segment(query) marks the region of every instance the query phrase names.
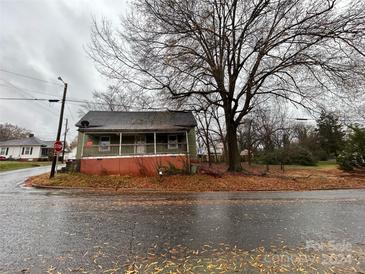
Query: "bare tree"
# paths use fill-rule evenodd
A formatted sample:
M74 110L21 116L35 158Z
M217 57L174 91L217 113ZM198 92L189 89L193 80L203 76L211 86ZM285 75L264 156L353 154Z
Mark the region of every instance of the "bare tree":
M268 154L272 152L276 149L284 148L290 141L292 127L287 112L285 103L280 100L273 100L263 103L257 107L245 118L244 122L238 128L238 137L240 149L246 149L248 153L248 163L251 164L252 154L260 151Z
M92 40L89 51L100 72L111 78L126 80L146 90L156 90L169 95L173 99L191 96L202 96L212 104L224 109L229 170L236 171L241 169L237 143L237 129L243 119L255 106L256 99L271 96L283 98L295 104L310 107L314 101L314 97L322 98L331 93L346 94L364 81L365 1L325 0L190 0L182 1L160 0L133 0L133 14L124 20L122 29L114 29L108 21L95 22L92 31ZM210 95L217 95L218 100L210 101Z
M256 143L256 147L261 146L266 152L271 151L275 148L282 146L283 135L289 133L287 132L290 128L288 122L288 116L283 106L282 107L279 102L277 104L273 104L273 103L258 107L251 113L251 119L251 127L250 131L252 136L250 137L252 144Z
M153 97L147 94L142 95L142 91L138 90L131 92L130 90L124 89L117 85L109 85L106 91L93 91L93 99L83 105L80 110L80 114L84 114L85 112L90 110L111 111L124 111L152 109L154 108L154 101Z
M218 160L218 151L221 152L220 146L225 147L225 135L224 128L222 124L222 110L219 106L209 103L212 101L217 100L211 96L208 101L206 98L198 96L191 96L193 97L186 98L182 104L185 110L187 109L193 111L198 124L197 129L198 139L201 140L200 144L203 143L203 146L207 148L207 153L209 166L211 166L212 160L212 153L214 153L216 163Z
M207 111L202 109L201 113L197 113L195 116L197 119L198 125L198 129L197 134L198 132L198 137L201 139L205 146L207 151L208 161L209 166L211 166L212 162L211 152L212 144L214 144L210 141L212 140L210 132L212 117L208 115Z
M252 154L255 142L257 144L258 144L259 138L258 139L258 134L252 130L253 120L252 118L247 118L238 128L238 141L240 150L247 150L248 154L247 155L248 165L251 166Z
M222 108L216 105L212 104L208 110L209 110L209 114L212 118L213 122L212 121L213 127L210 128L211 133L213 136L213 147L215 151L216 156L217 158L217 150L218 146L223 146L223 150L222 155L224 159L227 159L226 155L227 153L226 133L225 129L224 116L224 112Z
M28 130L9 123L3 123L5 124L0 124L0 141L4 141L13 139L17 139L26 137L32 132Z

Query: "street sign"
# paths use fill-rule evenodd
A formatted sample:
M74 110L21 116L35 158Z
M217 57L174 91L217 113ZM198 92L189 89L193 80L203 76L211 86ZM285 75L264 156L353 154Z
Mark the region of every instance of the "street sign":
M54 144L54 149L56 153L60 153L63 149L62 142L60 141L56 141Z

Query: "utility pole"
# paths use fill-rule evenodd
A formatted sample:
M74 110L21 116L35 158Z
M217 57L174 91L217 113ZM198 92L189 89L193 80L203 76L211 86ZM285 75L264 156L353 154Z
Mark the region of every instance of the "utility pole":
M64 110L65 103L67 90L68 84L63 81L61 77L58 77L58 80L62 81L64 84L64 88L62 101L60 114L59 121L58 129L57 134L56 141L60 141L60 139L62 127L63 118ZM56 165L58 154L54 152L51 170L50 174L50 178L53 178L55 174Z
M62 160L64 163L64 159L66 144L66 138L68 130L68 119L66 118L65 128L64 137L63 145L62 156Z

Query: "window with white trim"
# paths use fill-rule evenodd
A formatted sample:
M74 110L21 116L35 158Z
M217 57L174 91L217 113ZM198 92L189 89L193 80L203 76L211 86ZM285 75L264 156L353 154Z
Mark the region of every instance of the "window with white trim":
M100 139L99 147L99 151L102 152L110 151L110 136L101 136Z
M22 155L32 155L33 149L33 147L23 147L22 150Z
M178 140L177 135L168 135L168 149L177 149L178 147Z
M7 147L1 147L0 150L0 155L8 155L8 152L9 148Z

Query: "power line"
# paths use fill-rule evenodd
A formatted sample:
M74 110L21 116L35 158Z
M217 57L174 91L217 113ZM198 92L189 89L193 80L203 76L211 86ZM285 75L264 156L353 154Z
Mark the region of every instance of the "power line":
M58 102L61 100L57 99L53 99L37 98L21 98L5 97L0 97L0 100L6 100L23 101L45 101L54 102Z
M34 98L16 97L0 97L0 100L7 100L24 101L44 101L59 102L60 100L61 99L57 99L49 98L51 99L45 98ZM86 100L68 99L67 102L78 103L88 103L90 102ZM103 104L108 105L110 104L102 103L96 103L99 104ZM113 104L111 105L115 105L117 104ZM122 106L121 104L120 106Z
M35 93L41 94L43 95L47 95L56 97L57 95L45 92L38 91L34 90L21 88L13 84L9 85L4 84L0 84L0 86L2 86L12 88L20 89L24 91ZM0 80L2 80L9 83L9 82L4 79L0 78Z
M126 107L126 105L120 104L107 103L97 102L92 102L85 99L74 98L70 97L70 99L67 99L66 102L74 103L79 104L83 104L100 105L111 106L122 107ZM14 88L27 94L33 98L34 98L32 94L29 93L29 91L45 95L49 95L54 97L58 97L55 95L31 90L25 91L27 90L18 87L14 85L8 81L0 78L2 80L10 84L10 86L6 85L3 86L5 86ZM144 108L142 109L151 110L160 110L164 108L160 108L148 107L149 108ZM38 101L48 101L51 99L41 99ZM15 100L19 100L21 99L17 99ZM5 97L4 100L6 100L6 99ZM0 85L4 85L2 84L0 84ZM7 99L7 100L11 100L9 99Z
M24 101L44 101L59 102L60 100L61 99L57 99L49 98L51 99L43 98L34 98L16 97L0 97L0 100L7 100ZM90 102L86 100L72 99L68 99L67 102L78 103L88 103ZM109 106L109 104L103 103L94 103L97 104L104 104ZM110 105L117 105L118 104L110 104ZM123 105L118 105L121 106Z
M1 69L0 67L0 71L8 73L15 75L19 77L21 77L33 80L42 82L52 84L59 86L62 86L59 83L55 82L53 82L42 79L27 75L15 72L10 71L5 69Z
M298 121L304 121L302 122L309 121L317 121L317 119L313 118L286 118L286 119ZM365 119L354 119L340 118L339 121L344 122L348 121L357 122L364 122L365 120Z
M125 105L119 104L108 103L96 102L91 102L87 100L75 99L67 99L66 102L74 103L79 104L88 104L88 103L92 104L110 106L118 106L125 107ZM58 100L57 103L59 103L60 99L56 99L38 98L20 98L4 97L0 97L0 100L19 100L19 101L23 100L27 100L31 101L31 100L35 101L35 99L41 101L49 101ZM148 108L144 108L142 109L151 110L160 110L165 108L149 107Z
M72 113L70 106L67 104L66 105L67 109L70 115L72 120L75 121L75 119ZM67 103L67 100L66 101Z
M0 84L0 86L4 86L16 89L25 93L34 98L32 94L28 93L30 92L33 92L45 95L54 96L52 97L57 97L56 95L38 91L21 88L17 86L16 86L8 81L0 78L0 80L2 80L8 83L9 85ZM71 100L67 98L67 101L71 102L82 103L90 103L88 100L84 99L74 98L73 100L70 96ZM47 99L41 99L41 101L44 100L49 100ZM100 104L98 103L92 103L95 104ZM113 105L115 104L110 104ZM118 105L121 106L123 105Z
M25 94L31 97L31 98L35 99L35 97L33 95L26 91L14 85L10 82L5 80L5 82L6 82L12 86L17 90L23 94ZM38 102L36 102L38 105L39 106L45 110L53 115L57 115L57 114L47 108L40 103ZM27 97L22 97L25 98ZM33 100L36 101L38 100Z

